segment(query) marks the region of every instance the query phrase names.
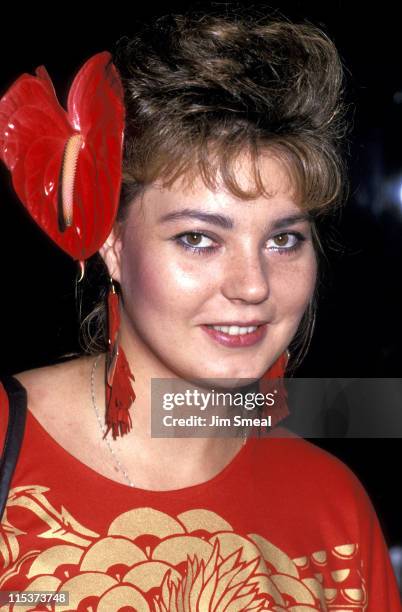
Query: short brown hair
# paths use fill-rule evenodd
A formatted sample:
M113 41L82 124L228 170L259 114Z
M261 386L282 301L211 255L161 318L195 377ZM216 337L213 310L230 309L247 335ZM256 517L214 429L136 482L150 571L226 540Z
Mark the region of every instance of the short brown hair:
M144 27L131 38L123 37L115 44L114 60L123 80L127 113L124 147L123 182L118 220L124 220L128 205L143 188L160 178L168 186L179 177L200 174L208 187L215 188L218 175L230 191L240 198L254 198L266 191L258 170L259 153L267 148L285 161L297 186L301 206L314 210L326 208L342 199L342 189L345 184L342 157L339 153L339 143L344 131L342 93L343 71L337 50L326 34L314 26L238 15L234 18L226 16L167 15ZM234 164L240 152L248 151L254 164L255 188L245 191L237 182Z

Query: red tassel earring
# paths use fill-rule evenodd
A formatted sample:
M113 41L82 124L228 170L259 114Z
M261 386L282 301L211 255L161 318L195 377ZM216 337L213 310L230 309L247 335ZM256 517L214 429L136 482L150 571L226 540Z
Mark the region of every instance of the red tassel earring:
M289 351L287 349L265 373L260 381L260 392L265 394L268 393L274 393L275 401L274 406L265 406L262 416L271 415L271 428L290 414L289 412L287 400L287 391L284 382L284 376L290 355Z
M106 398L106 411L105 420L107 429L103 437L105 438L109 431L112 430L112 435L114 440L118 435L122 436L131 430L132 424L129 409L136 397L133 389L130 380L135 380L130 368L125 354L119 342L120 319L119 302L118 294L116 293L112 278L110 278L111 285L108 294L108 352L106 358L105 378Z

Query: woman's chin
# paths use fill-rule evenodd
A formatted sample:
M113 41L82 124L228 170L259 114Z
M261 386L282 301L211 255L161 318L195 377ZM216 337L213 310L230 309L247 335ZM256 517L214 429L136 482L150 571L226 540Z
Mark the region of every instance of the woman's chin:
M198 376L192 375L185 377L188 381L204 386L226 389L241 388L257 382L262 377L257 375L255 371L251 374L250 371L243 372L227 369L227 370L216 372L209 372L206 370Z

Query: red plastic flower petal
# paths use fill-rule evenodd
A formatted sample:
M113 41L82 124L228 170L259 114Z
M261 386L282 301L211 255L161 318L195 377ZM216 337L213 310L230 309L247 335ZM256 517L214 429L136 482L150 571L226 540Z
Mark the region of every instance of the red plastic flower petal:
M106 51L95 55L86 62L76 76L69 92L66 112L58 102L52 82L44 66L37 67L35 76L24 74L17 79L0 101L0 157L11 172L14 189L31 216L58 246L75 259L84 260L100 249L111 231L117 211L120 191L125 112L123 89L118 72L111 60L111 54Z

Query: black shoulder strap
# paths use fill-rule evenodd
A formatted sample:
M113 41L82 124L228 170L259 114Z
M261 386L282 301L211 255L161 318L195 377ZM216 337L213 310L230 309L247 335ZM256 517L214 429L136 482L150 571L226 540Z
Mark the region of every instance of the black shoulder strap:
M27 408L27 393L25 388L17 379L12 376L2 376L1 381L7 393L9 401L9 418L0 465L0 520L1 520L7 500L12 477L14 472L24 434Z

